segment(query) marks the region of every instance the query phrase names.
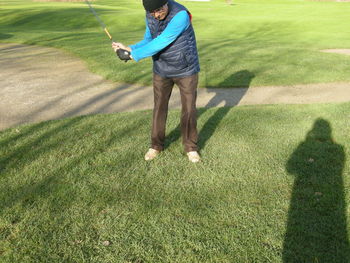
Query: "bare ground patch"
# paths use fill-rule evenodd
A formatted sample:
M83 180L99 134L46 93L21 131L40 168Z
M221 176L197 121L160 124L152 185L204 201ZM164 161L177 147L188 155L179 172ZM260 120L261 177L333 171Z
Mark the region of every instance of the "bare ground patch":
M350 55L350 49L324 49L326 50L321 50L321 52L332 53L342 54L346 55Z
M97 75L89 72L84 62L69 54L53 48L1 43L0 48L1 59L0 64L0 130L26 123L57 119L81 115L101 113L109 113L149 109L153 108L153 90L151 86L129 85L108 81ZM300 104L350 101L350 83L321 83L317 84L286 86L235 88L198 88L197 107L205 107L236 106L258 104ZM175 87L169 103L169 108L181 108L181 103L179 92ZM122 63L118 61L114 63Z

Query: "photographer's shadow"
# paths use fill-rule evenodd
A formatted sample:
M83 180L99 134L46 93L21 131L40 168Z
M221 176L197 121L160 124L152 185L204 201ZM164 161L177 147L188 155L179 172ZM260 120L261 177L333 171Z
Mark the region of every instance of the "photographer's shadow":
M335 143L331 135L331 127L328 121L321 119L315 121L313 128L308 133L304 141L300 143L289 159L286 165L286 170L295 177L288 217L287 228L284 241L283 250L283 262L287 263L292 262L349 262L350 258L350 254L347 227L347 208L344 193L344 186L342 174L345 161L345 152L343 146Z
M238 92L232 88L208 89L208 92L212 92L216 94L211 98L204 108L200 108L197 112L197 120L210 108L214 107L218 107L214 113L204 124L199 132L198 137L199 138L198 143L199 149L203 149L206 143L214 133L217 127L221 121L231 109L231 107L237 105L245 94L250 85L251 81L256 76L248 70L242 70L233 74L228 78L221 82L219 86L224 87L230 84L241 89ZM180 129L180 124L175 129L170 132L166 138L165 143L165 148L168 148L171 143L176 141L180 138L181 134ZM227 90L232 89L232 94L227 95ZM222 108L217 106L222 105ZM221 91L225 90L225 92Z

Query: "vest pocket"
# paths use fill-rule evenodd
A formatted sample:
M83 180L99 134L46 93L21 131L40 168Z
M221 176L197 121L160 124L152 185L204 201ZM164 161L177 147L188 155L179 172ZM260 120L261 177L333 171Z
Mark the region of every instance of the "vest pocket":
M163 61L165 65L165 70L168 71L177 71L185 69L187 66L188 68L188 62L184 54L183 53L179 53L178 55L167 59Z

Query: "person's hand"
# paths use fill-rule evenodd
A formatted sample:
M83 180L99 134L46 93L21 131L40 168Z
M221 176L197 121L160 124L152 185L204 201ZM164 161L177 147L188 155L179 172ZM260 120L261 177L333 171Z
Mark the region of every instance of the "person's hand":
M131 52L131 48L126 46L121 43L116 42L112 42L112 47L115 52L119 49L123 49L128 51Z
M116 42L112 42L112 47L115 52L119 49L125 49L125 46L121 43Z

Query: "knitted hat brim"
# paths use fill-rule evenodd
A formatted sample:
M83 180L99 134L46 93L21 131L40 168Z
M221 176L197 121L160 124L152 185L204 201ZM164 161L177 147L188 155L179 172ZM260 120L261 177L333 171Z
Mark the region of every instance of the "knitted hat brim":
M151 12L159 8L160 8L165 5L168 1L169 0L143 0L143 4L144 8L147 12Z

